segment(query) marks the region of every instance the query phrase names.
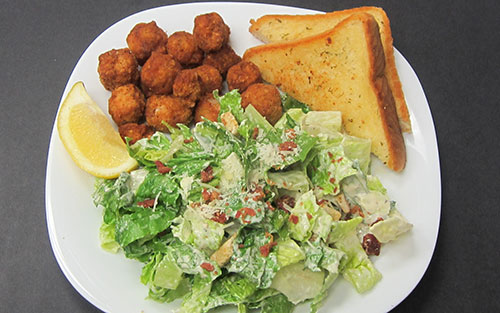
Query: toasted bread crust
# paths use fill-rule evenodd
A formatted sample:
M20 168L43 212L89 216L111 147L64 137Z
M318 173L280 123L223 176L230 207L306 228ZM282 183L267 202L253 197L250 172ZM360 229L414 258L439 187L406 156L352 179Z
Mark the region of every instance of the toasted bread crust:
M251 61L260 67L263 79L279 86L283 90L299 100L308 104L315 110L342 110L344 126L351 135L372 139L372 152L390 168L400 172L406 164L406 151L394 103L392 92L388 85L385 75L385 57L378 29L378 25L373 16L365 13L353 14L338 24L335 28L319 34L288 42L268 44L251 48L245 52L243 59Z
M360 13L367 13L373 15L379 26L381 38L386 60L385 73L395 101L400 126L403 132L411 132L411 122L407 106L395 62L393 50L393 40L390 26L390 22L384 10L380 8L365 6L346 10L330 12L322 14L306 15L266 15L254 20L250 21L251 25L249 31L257 38L265 43L281 42L294 40L313 35L329 30L346 18L353 14Z

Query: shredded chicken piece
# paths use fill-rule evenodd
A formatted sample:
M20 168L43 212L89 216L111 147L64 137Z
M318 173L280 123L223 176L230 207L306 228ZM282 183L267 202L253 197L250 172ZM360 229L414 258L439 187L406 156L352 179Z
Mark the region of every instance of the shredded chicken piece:
M226 242L220 246L218 250L213 253L210 258L210 260L215 261L218 265L220 267L224 266L229 260L231 257L233 253L233 243L238 233L234 233Z
M342 210L346 214L350 212L350 206L346 199L344 194L343 193L339 193L336 197L335 195L335 199L338 205Z

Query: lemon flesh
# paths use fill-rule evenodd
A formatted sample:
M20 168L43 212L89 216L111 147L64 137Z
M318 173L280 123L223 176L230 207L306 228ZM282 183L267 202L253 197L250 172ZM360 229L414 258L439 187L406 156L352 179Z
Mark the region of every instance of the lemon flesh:
M77 82L73 86L61 105L57 120L57 126L60 138L67 151L78 166L87 172L97 177L106 178L115 178L119 176L121 172L129 171L137 167L137 162L129 156L126 146L120 136L104 113L88 94L82 82Z

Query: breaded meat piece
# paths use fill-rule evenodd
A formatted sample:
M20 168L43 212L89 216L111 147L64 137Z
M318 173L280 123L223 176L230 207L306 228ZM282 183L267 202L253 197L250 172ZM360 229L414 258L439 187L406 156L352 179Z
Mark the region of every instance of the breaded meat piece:
M167 127L164 123L166 123L175 128L178 123L187 124L192 120L192 108L195 104L191 101L183 98L176 97L169 95L153 95L147 99L146 106L146 120L148 124L154 127L157 131L167 132L169 131Z
M105 89L110 91L119 86L131 83L132 84L137 84L139 79L139 72L138 63L131 51L127 48L123 48L121 49L113 49L104 53L99 56L98 71L100 80Z
M222 85L223 79L219 71L214 67L210 65L201 65L194 69L198 74L201 80L202 89L202 93L210 93L214 90L222 90Z
M108 111L116 125L120 125L132 122L138 122L143 118L145 107L145 97L139 88L133 84L128 84L117 87L113 90L111 96L108 101Z
M172 34L169 38L167 46L167 52L175 59L180 63L185 66L189 66L196 65L200 64L204 56L203 52L196 43L194 36L190 33L183 31L179 31Z
M241 94L241 104L244 109L250 104L273 125L279 120L282 115L282 111L281 98L278 90L275 86L268 84L260 83L249 85L246 91Z
M227 72L230 67L240 62L241 61L241 57L237 55L233 49L228 45L224 45L220 50L206 54L202 64L206 65L210 65L216 68L220 72L223 77L225 77Z
M126 142L126 137L128 137L132 140L128 141L130 145L134 144L137 141L143 138L150 138L155 132L154 128L146 124L128 123L119 126L118 129L119 133L124 142Z
M211 52L219 50L225 45L226 45L229 39L230 31L229 26L225 24L222 18L219 14L214 12L210 13L199 15L195 17L194 22L193 34L197 43L201 50L205 52Z
M220 111L220 105L218 101L214 98L212 93L207 93L202 97L198 103L195 108L194 115L194 119L195 123L201 122L203 117L214 122L218 120L218 116Z
M137 59L139 64L143 65L150 56L153 51L166 54L167 50L168 35L164 30L157 26L155 20L148 23L140 23L135 25L128 35L126 39L129 48Z
M244 92L251 84L263 82L259 68L251 62L247 61L242 61L229 68L226 78L229 90L238 89L240 93Z
M179 97L186 98L194 102L200 99L202 95L202 83L200 78L196 70L192 69L184 69L178 74L174 81L173 88L173 96Z
M176 75L182 70L182 66L170 55L157 52L153 52L142 68L141 73L141 86L144 94L148 97L154 94L171 94L173 85Z

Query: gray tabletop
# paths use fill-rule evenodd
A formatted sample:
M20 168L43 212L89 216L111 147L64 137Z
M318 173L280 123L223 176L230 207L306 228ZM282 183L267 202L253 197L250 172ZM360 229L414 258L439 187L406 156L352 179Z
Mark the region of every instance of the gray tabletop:
M498 201L499 149L500 60L498 53L500 46L499 5L493 1L471 0L419 1L289 1L266 2L329 11L364 5L377 5L385 9L391 21L395 46L404 55L418 75L425 91L434 118L440 151L443 188L441 226L437 246L429 268L418 286L393 312L500 312L499 288L500 274L498 267L500 256L498 238L500 234ZM72 69L87 46L105 29L122 18L145 9L183 1L59 1L2 1L0 13L1 96L0 149L1 164L0 189L1 208L0 231L0 312L99 312L76 292L62 273L51 250L45 219L45 171L50 134L61 96Z

